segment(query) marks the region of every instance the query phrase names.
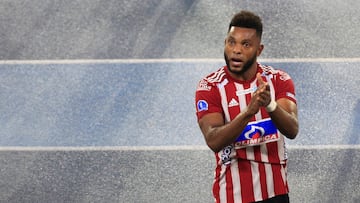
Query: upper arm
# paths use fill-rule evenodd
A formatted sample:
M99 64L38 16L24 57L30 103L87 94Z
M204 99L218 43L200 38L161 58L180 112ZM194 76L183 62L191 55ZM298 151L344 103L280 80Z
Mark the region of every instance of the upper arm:
M286 98L281 98L276 101L279 106L290 114L296 117L297 119L297 107L296 103L291 100L290 100Z

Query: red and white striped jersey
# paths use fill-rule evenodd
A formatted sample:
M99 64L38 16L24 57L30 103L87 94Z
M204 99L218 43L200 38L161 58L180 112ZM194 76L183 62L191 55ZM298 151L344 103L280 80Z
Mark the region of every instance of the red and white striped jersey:
M284 136L275 126L265 108L261 108L234 143L215 153L216 161L215 177L213 187L213 194L216 202L250 202L259 201L270 198L277 195L288 193L286 160L287 160L286 150ZM258 85L256 77L248 81L240 81L233 78L229 75L226 65L201 80L198 85L195 98L197 109L196 113L199 121L205 114L217 112L222 114L226 122L230 122L242 111L246 108L251 99L252 93L256 91ZM264 81L267 81L270 87L272 99L286 98L296 103L294 83L290 77L286 72L272 68L273 67L258 64L258 72L260 72Z

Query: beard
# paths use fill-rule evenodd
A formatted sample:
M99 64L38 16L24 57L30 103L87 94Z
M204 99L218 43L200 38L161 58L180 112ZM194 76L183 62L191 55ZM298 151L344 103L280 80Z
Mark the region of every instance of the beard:
M236 75L242 75L251 68L251 66L255 63L257 58L257 54L255 52L253 56L254 57L252 57L244 64L242 69L239 71L234 70L230 65L230 61L227 56L225 52L224 53L224 58L229 71L232 73Z

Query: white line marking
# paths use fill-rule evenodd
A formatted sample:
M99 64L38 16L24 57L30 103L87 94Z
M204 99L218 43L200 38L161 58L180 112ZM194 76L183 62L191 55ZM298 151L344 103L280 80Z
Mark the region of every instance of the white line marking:
M310 150L317 149L321 150L328 149L356 149L360 150L360 145L289 145L288 148L291 149L303 149Z
M80 147L73 146L69 147L63 146L38 146L40 147L32 146L4 146L0 147L0 152L9 151L175 151L179 150L184 151L190 150L191 151L200 151L211 150L205 145L182 145L178 146L88 146L90 147L84 146L78 146ZM289 145L287 149L294 150L300 149L309 150L326 150L331 149L335 150L348 149L353 149L360 150L360 145Z
M172 59L169 58L165 59L85 59L63 60L0 60L0 65L6 65L29 64L104 64L139 63L179 63L183 62L194 63L223 63L225 59L217 58L201 58L197 59L187 58L176 58ZM360 62L360 58L259 58L259 62L278 63L283 63L287 62L291 63L304 62Z
M3 151L152 151L159 150L164 151L187 150L205 150L209 149L210 150L207 146L197 146L193 145L195 146L78 146L80 147L72 146L68 146L70 147L64 146L8 146L10 147L4 146L0 147L0 152Z

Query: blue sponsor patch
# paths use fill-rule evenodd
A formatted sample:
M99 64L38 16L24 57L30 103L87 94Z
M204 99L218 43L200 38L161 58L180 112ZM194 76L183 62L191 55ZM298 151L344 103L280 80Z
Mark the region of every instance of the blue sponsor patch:
M277 133L277 129L274 124L270 119L265 119L267 120L263 120L256 122L255 122L248 124L240 135L237 139L236 142L247 141L247 140L256 139Z
M199 100L197 103L197 108L199 112L206 110L208 110L208 103L204 100Z

